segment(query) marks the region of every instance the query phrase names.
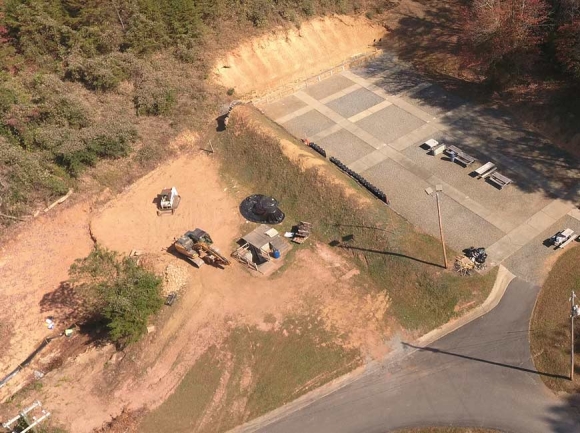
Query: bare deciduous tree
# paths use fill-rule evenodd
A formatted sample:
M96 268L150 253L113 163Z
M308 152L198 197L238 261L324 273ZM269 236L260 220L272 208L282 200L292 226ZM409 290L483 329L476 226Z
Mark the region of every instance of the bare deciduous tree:
M549 7L544 0L474 0L471 6L464 11L463 30L466 50L464 51L466 63L470 66L479 68L481 72L494 81L501 80L507 75L519 72L523 66L528 65L531 61L533 54L537 53L539 44L544 39L546 32L544 25L548 18Z

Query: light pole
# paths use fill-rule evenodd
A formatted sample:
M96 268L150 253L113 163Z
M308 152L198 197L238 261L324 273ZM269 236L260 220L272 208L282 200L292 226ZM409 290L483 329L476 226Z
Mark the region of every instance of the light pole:
M437 205L439 225L441 241L443 253L444 261L444 266L446 270L448 267L448 263L446 254L446 250L442 222L441 211L439 193L443 191L442 185L438 184L435 187L435 194ZM433 195L433 190L430 186L424 190L429 195Z
M575 304L575 300L576 296L573 290L570 298L571 308L570 318L571 322L571 357L570 380L573 381L574 379L574 318L580 316L580 306Z

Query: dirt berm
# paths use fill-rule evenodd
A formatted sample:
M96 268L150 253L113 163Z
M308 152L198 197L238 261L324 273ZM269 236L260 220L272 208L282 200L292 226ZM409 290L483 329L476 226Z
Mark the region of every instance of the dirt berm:
M302 24L299 29L280 29L271 33L244 43L218 60L215 65L216 77L217 82L225 87L234 89L237 96L256 96L270 92L281 86L308 78L342 63L353 57L370 52L375 50L373 43L384 36L385 28L363 17L334 16L316 19Z

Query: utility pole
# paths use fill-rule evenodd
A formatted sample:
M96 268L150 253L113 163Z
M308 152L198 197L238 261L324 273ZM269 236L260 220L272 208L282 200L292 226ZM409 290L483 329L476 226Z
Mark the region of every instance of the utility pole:
M448 263L446 253L446 249L443 230L442 221L440 202L439 193L443 191L443 186L439 184L435 186L436 191L435 192L437 206L439 225L442 248L443 252L444 264L445 269L449 268L448 267ZM429 195L433 195L433 188L429 187L424 190Z
M444 266L446 270L448 268L448 264L447 260L445 243L442 223L441 210L440 205L439 192L442 192L442 185L436 185L436 197L438 213L439 224L441 241L442 245L444 261Z
M574 369L575 365L574 360L574 318L580 316L580 307L575 304L575 300L576 296L573 290L570 298L571 306L570 321L571 319L571 356L570 363L571 361L570 376L570 380L573 381L574 379Z

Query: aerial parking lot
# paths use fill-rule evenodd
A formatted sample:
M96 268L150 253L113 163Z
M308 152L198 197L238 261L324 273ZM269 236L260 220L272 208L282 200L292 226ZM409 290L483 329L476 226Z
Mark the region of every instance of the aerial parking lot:
M427 81L395 57L385 54L362 67L344 71L276 101L259 105L263 112L298 138L306 138L324 148L329 156L334 156L384 191L390 199L392 209L431 235L438 236L439 230L435 200L424 191L440 184L443 188L441 207L446 240L453 248L460 250L472 246L487 247L492 264L502 263L528 244L534 244L519 255L547 255L546 248L541 242L543 235L563 229L563 224L578 232L580 228L580 215L575 206L580 196L578 186L580 171L574 161L549 144L545 138L520 124L500 109L475 105L464 100ZM467 166L451 159L445 151L433 156L423 144L429 139L458 148L475 159ZM512 181L502 188L488 178L478 178L475 170L487 163L491 163L499 175ZM525 274L529 271L525 266L515 266ZM530 280L538 278L530 273Z

